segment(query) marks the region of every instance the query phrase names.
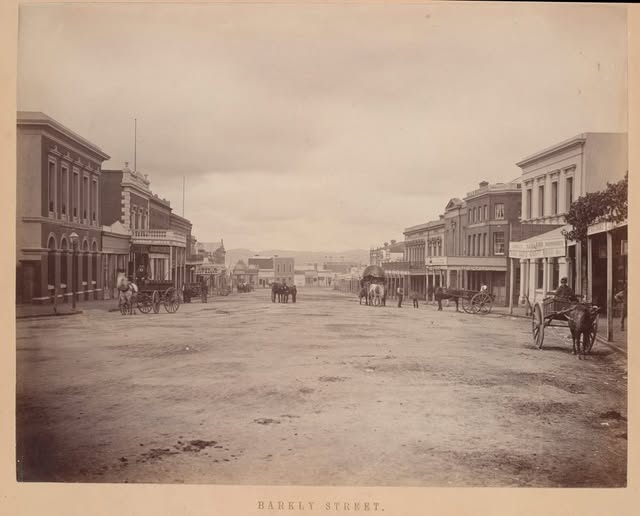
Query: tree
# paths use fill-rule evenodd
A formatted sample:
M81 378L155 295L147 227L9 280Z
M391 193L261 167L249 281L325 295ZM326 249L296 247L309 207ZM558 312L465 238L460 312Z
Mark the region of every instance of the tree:
M572 203L566 217L566 222L574 228L570 231L562 231L566 238L586 245L588 227L593 224L601 222L621 222L627 219L628 215L628 171L624 178L616 183L607 183L607 190L586 194Z

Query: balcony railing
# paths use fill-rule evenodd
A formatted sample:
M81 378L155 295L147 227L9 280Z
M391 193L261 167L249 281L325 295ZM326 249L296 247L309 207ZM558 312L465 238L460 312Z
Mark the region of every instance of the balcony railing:
M176 232L172 230L164 230L153 229L149 230L133 230L133 237L134 243L156 245L177 245L186 246L186 237L184 234Z

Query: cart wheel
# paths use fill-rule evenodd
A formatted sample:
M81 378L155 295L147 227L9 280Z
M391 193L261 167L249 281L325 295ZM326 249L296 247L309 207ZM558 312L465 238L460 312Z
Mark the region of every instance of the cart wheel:
M544 339L544 321L541 308L539 304L536 304L533 309L532 322L532 331L534 344L539 348L542 348L543 343Z
M179 308L180 304L180 300L175 288L171 287L164 293L164 304L165 310L169 313L175 313Z
M145 293L140 295L137 301L137 307L142 313L147 314L151 313L152 307L152 300L149 294Z
M472 299L471 302L474 312L483 315L490 313L492 308L492 297L488 294L484 292L480 292L482 293L475 294Z
M473 314L473 306L471 300L471 298L465 297L461 297L461 303L463 311L469 314Z
M152 296L152 305L154 314L155 314L159 313L160 307L160 298L159 294L157 290L154 290Z
M586 350L585 350L587 354L591 352L596 340L598 327L598 320L599 318L597 314L593 322L592 327L590 331L586 336L587 336Z

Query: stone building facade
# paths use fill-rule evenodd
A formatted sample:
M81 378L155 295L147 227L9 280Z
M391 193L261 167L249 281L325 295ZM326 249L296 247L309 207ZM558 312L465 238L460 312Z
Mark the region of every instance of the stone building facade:
M16 298L19 303L62 301L70 300L74 291L78 299L96 299L101 294L102 282L100 187L102 163L110 158L100 148L43 113L37 112L17 112L17 231Z
M587 250L564 238L561 227L565 224L565 216L572 202L587 193L604 190L607 183L621 180L628 170L628 137L626 133L583 133L530 155L516 164L522 169L522 225L537 225L548 230L544 233L510 244L509 253L514 269L518 268L519 279L517 293L521 304L527 300L532 303L543 298L556 288L559 278L566 277L575 292L585 296L589 294L589 284L593 282L589 277L586 258Z

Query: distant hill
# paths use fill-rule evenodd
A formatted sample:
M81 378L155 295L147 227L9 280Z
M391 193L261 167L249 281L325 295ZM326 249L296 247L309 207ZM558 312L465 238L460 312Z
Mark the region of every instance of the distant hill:
M265 256L272 256L277 255L283 257L290 257L294 258L296 264L316 263L320 264L331 261L338 262L342 261L353 262L364 265L369 263L369 251L361 249L346 250L341 252L323 251L296 251L277 249L269 249L256 251L244 248L226 249L226 263L233 266L240 258L246 262L248 258L256 255ZM209 251L216 250L220 243L203 243L204 247Z

